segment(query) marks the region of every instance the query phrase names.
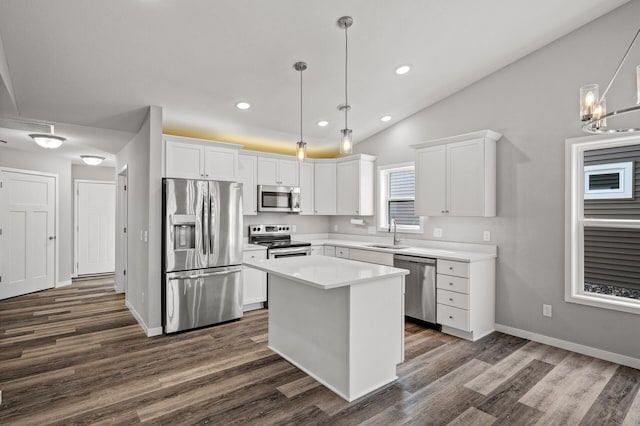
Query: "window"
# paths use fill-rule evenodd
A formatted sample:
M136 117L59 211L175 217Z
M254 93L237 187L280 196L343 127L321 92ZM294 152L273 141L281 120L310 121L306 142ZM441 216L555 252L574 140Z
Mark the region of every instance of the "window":
M379 191L378 224L381 230L388 230L392 219L396 220L398 231L422 233L422 218L415 214L415 167L413 163L378 167L379 183L378 187Z
M565 286L565 301L640 314L640 170L634 166L636 161L640 161L640 136L586 141L582 139L568 140L566 145L567 177L566 184L567 204L565 209L567 213L566 226L567 278Z

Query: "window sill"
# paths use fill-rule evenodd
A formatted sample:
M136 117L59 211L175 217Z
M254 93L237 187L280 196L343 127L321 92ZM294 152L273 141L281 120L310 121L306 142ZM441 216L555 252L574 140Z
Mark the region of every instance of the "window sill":
M565 301L571 303L586 305L594 307L636 314L640 314L640 301L635 301L628 299L618 297L599 294L597 295L584 294L575 294L565 295Z

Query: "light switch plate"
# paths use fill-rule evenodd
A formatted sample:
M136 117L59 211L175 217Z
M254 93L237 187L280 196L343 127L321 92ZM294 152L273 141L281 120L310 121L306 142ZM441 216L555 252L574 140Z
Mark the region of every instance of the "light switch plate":
M339 231L339 227L338 224L334 224L334 232L338 232Z
M444 237L443 236L443 232L442 228L433 228L433 237L440 238Z
M484 231L483 234L483 240L486 241L491 241L491 235L490 231Z
M543 304L543 316L548 317L552 317L552 306L547 304Z

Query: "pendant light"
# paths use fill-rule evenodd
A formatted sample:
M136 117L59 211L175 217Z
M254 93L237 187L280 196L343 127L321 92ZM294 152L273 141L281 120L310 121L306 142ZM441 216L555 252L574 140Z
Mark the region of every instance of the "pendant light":
M344 129L341 129L340 155L347 155L352 153L353 144L352 137L352 130L348 128L348 112L350 108L348 101L348 83L347 79L348 75L348 29L353 23L353 18L349 16L342 16L337 22L338 26L345 31L345 104L339 109L344 111L345 119L345 124Z
M607 118L640 111L640 66L636 66L637 94L637 105L617 110L607 113L606 108L606 96L620 71L634 45L640 36L640 29L639 29L626 51L602 95L603 96L599 96L599 88L598 84L590 84L580 88L580 119L583 123L582 130L588 133L613 133L620 134L640 131L640 127L615 127L607 126Z
M29 136L40 146L44 148L51 149L55 149L60 147L66 139L62 137L49 134L30 134Z
M296 145L296 155L297 159L301 162L305 159L307 155L306 150L307 143L303 142L303 95L302 74L307 68L307 64L304 62L296 62L294 65L294 69L300 72L300 139Z

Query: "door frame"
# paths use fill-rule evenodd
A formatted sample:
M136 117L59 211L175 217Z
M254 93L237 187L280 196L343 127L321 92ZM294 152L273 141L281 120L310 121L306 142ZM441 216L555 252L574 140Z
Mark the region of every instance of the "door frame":
M78 277L78 245L79 223L78 221L79 217L79 205L78 201L79 191L79 184L82 183L109 184L117 186L117 182L111 181L98 180L80 179L74 179L74 191L73 195L74 203L74 211L73 234L74 249L73 270L73 277ZM116 213L117 215L117 193L116 196Z
M49 173L25 169L19 169L1 166L0 167L0 172L4 172L19 173L54 178L54 189L55 193L54 202L54 220L55 226L54 260L53 264L54 270L54 288L55 288L71 284L71 279L64 282L60 281L59 273L60 269L58 264L59 262L59 204L59 174L55 173Z
M128 164L125 164L118 172L116 176L116 238L116 270L115 289L116 293L127 293L128 276L123 273L128 267L128 236L130 232L128 222L128 210L129 202L128 195L129 191L128 172ZM121 232L125 226L127 229L127 233ZM120 184L122 178L126 189ZM123 206L121 200L124 200Z

